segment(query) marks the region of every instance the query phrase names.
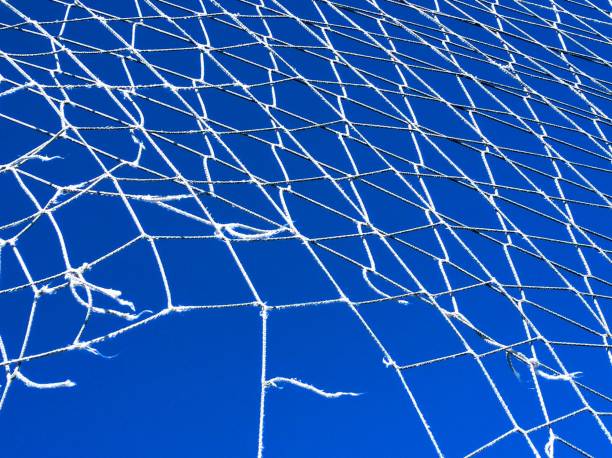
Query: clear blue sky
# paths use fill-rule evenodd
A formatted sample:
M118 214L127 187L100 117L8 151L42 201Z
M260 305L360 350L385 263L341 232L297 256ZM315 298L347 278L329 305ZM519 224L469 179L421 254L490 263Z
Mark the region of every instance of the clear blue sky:
M0 375L5 397L0 414L0 457L256 457L261 438L265 457L395 457L464 456L499 438L478 456L543 456L553 428L555 456L605 456L611 452L610 265L610 18L606 1L348 1L222 0L35 2L0 0L0 333L9 359L10 384ZM261 428L262 331L265 324L265 380L282 379L265 389L263 434ZM23 382L50 383L69 379L77 386L40 390ZM328 393L359 393L330 399L290 382L297 380ZM81 343L94 339L90 352L73 348L79 331ZM194 309L157 315L170 305ZM133 323L134 329L111 335Z

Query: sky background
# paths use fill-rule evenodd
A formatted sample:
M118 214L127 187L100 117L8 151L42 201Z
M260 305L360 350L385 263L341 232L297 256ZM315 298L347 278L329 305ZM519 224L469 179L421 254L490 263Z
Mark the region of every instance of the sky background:
M153 1L87 1L73 5L60 1L0 1L0 332L9 360L69 347L82 328L81 342L98 338L174 306L224 306L167 314L91 346L99 353L72 349L8 367L39 383L73 380L75 387L37 390L13 378L0 411L2 456L86 457L257 456L262 360L262 304L267 304L266 378L294 378L328 392L360 393L329 399L285 382L266 388L263 445L264 457L436 456L436 450L402 381L406 383L443 454L463 457L519 425L532 442L516 431L490 446L481 456L544 456L549 434L544 414L555 420L554 435L595 457L610 454L610 296L610 22L605 2L421 2ZM557 439L554 456L575 456L576 452ZM418 365L397 372L386 364L381 345L399 366ZM464 355L421 365L417 364L464 352L468 346L482 358ZM559 360L575 380L549 379L565 373ZM540 365L531 370L526 360L536 355ZM498 350L510 344L515 354Z

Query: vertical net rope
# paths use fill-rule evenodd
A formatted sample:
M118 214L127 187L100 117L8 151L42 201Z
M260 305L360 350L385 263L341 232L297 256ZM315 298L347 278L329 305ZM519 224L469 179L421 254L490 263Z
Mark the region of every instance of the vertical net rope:
M347 310L346 321L377 351L376 361L404 390L400 403L428 439L427 455L476 456L516 439L534 456L554 456L559 449L590 457L589 441L594 438L610 447L612 336L608 322L612 292L610 202L611 15L609 3L585 0L421 0L290 1L282 0L139 0L116 2L86 0L35 2L0 0L0 121L6 141L0 156L0 301L3 311L27 305L27 312L2 326L0 341L4 377L0 415L10 415L10 388L19 383L38 389L73 387L69 374L46 371L47 381L28 376L28 366L75 351L103 356L98 346L154 321L167 321L180 313L201 314L220 309L249 309L259 312L260 393L257 456L276 438L265 429L274 412L269 401L295 390L349 404L369 395L362 386L338 386L319 375L284 373L268 366L275 353L275 321L285 314L340 308ZM471 368L463 383L478 383L491 399L484 410L502 417L505 427L466 449L454 449L447 430L428 410L428 396L411 381L419 371L451 365ZM194 268L167 252L188 243L200 246L207 265L234 276L233 284L206 280L190 288L215 291L213 296L193 296L175 280ZM424 331L419 349L392 336L384 320L391 307L418 327L416 308L435 316L441 327ZM60 301L55 317L75 317L69 328L59 326L50 346L33 345L42 308ZM302 271L300 280L278 300L266 262ZM122 283L111 275L131 257L139 257L144 273ZM96 216L108 220L110 231L90 236L79 225ZM279 246L291 246L300 256L278 261ZM579 419L587 425L578 432L563 426ZM138 298L149 288L158 288L146 304ZM259 254L258 265L244 253L251 247ZM517 408L524 395L534 403Z

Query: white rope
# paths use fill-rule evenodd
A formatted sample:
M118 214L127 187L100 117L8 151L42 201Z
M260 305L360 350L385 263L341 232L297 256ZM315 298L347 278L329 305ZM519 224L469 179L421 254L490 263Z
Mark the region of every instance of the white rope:
M580 414L593 417L589 433L612 444L612 436L603 418L612 414L610 386L602 378L601 356L612 366L612 336L607 309L612 298L611 167L611 17L608 4L591 0L431 0L310 0L298 3L281 0L133 0L120 17L109 7L85 0L47 0L52 12L36 15L12 0L0 0L7 22L0 24L0 104L0 124L15 127L15 137L0 161L0 191L16 203L0 208L0 303L27 290L32 295L20 342L0 345L5 375L0 403L3 413L13 380L38 389L73 387L72 380L39 384L22 373L38 359L80 350L106 358L95 346L163 317L221 309L258 308L261 327L257 456L265 456L265 419L276 414L267 404L268 389L291 385L326 398L368 396L368 392L328 391L293 377L268 377L278 314L332 307L346 307L403 390L432 446L424 454L451 455L441 423L409 375L423 367L470 362L495 401L483 407L503 416L508 427L463 454L473 457L518 435L534 456L552 457L564 447L589 457L588 443L558 426ZM391 336L368 315L370 307L380 313L394 303L410 317L414 306L424 304L441 319L457 345L443 355L399 362ZM222 244L225 256L215 254L203 261L223 272L237 272L250 297L235 303L223 284L202 284L228 298L227 303L177 303L173 278L188 269L163 251L188 241L207 247ZM286 303L274 303L260 275L271 275L263 255L255 267L242 253L246 246L296 245L313 267ZM30 341L43 303L59 300L81 319L79 327L58 346L32 352ZM522 426L513 393L501 387L502 374L486 361L504 354L521 390L534 397L533 426ZM83 254L66 213L78 220L103 215L112 229L112 245L88 238L92 253ZM155 270L127 288L102 280L122 258L137 252ZM563 402L547 390L552 384L564 385L575 411L553 417ZM37 259L28 248L31 233L56 250L50 259ZM158 303L143 304L134 299L154 283L164 292ZM113 320L109 332L96 335L90 320ZM9 31L27 37L32 47L1 40ZM312 300L313 284L325 284L330 296ZM22 274L17 282L4 275L9 263ZM508 328L504 333L490 321L491 309ZM99 31L99 41L79 32L83 26ZM298 260L288 259L280 268L293 269ZM440 336L431 337L439 347L448 343ZM101 72L97 59L111 70ZM536 433L548 432L544 442Z

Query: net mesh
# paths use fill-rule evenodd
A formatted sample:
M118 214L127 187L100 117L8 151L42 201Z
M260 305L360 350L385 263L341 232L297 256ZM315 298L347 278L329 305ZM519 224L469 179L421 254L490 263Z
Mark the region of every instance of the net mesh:
M609 445L611 334L607 319L610 296L610 109L610 5L593 1L461 0L420 1L136 0L129 2L65 1L33 2L0 0L0 122L7 142L0 159L0 242L1 252L0 302L3 310L20 309L3 321L0 345L5 373L0 408L17 382L32 388L73 387L72 380L42 381L28 375L29 364L84 350L102 357L99 346L134 329L185 312L200 314L215 309L252 309L260 315L260 397L257 450L260 457L275 436L266 434L270 397L283 398L290 388L329 398L368 396L359 386L336 386L321 374L282 373L268 367L278 342L269 345L279 315L341 307L378 352L377 361L404 389L402 405L428 437L429 453L475 455L517 438L534 455L552 456L560 447L589 457L589 440ZM429 413L427 399L437 393L415 389L411 378L419 371L440 367L443 374L451 364L467 372L453 387L482 386L484 416L502 415L505 426L463 449L448 442L449 427ZM45 303L57 303L53 329L36 342L37 324L46 322ZM295 283L281 289L271 265L294 272ZM397 336L387 324L400 315L411 322ZM578 432L566 426L577 419L586 422ZM43 376L63 380L67 374L46 371ZM184 283L193 270L200 279ZM223 282L211 281L213 269Z

